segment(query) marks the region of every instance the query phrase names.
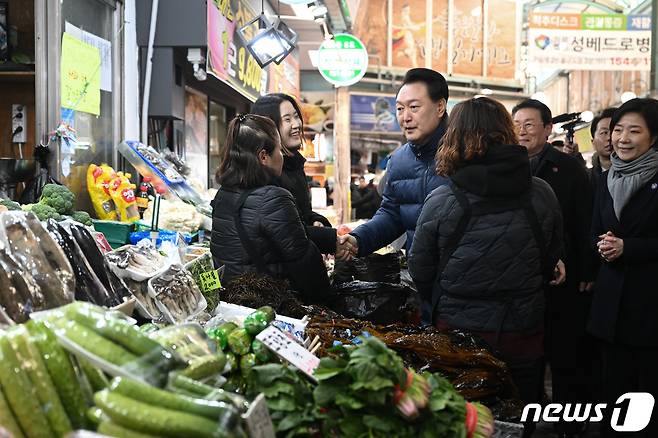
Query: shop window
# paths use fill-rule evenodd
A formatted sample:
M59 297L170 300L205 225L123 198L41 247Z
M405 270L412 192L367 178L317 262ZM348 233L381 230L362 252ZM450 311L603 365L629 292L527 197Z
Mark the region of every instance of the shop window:
M115 107L116 97L113 93L120 93L120 82L114 80L115 63L119 60L113 58L114 48L121 46L120 35L116 29L115 8L110 3L96 0L61 0L61 29L70 37L96 48L100 59L100 64L91 75L98 75L99 82L90 81L90 94L98 91L100 86L100 105L87 105L80 100L67 104L69 108L61 107L61 119L71 125L77 136L78 142L71 149L61 144L56 173L62 182L78 194L78 209L91 210L86 184L86 174L89 164L109 163L116 166L115 148L119 139L115 137L121 122ZM75 57L77 49L66 49L63 44L60 62L66 64L68 58ZM61 77L60 93L67 97L65 88L70 85L66 77ZM84 61L80 60L81 66Z

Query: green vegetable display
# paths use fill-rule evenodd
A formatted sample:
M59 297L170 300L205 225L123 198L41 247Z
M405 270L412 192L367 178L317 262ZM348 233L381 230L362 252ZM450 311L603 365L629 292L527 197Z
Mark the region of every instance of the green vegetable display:
M27 209L23 207L24 210L29 211L35 214L40 221L46 221L49 219L53 219L56 221L61 221L62 217L57 211L57 210L50 206L42 203L36 203L38 204L33 204Z
M75 196L72 191L65 186L56 184L46 184L43 188L39 203L39 204L46 205L54 209L59 215L67 215L73 212L75 201Z
M83 225L92 226L93 224L91 217L88 212L82 211L76 211L71 214L71 218L76 221L82 223Z
M237 355L243 355L248 353L251 346L252 338L245 329L237 329L229 334L228 339L228 344L231 351Z
M20 204L19 203L12 200L6 199L1 199L0 201L0 205L4 206L10 211L19 211L22 209Z
M252 342L251 349L259 363L266 363L272 360L273 356L269 349L262 342L255 338Z
M258 311L253 312L246 317L244 321L244 328L249 335L254 336L258 335L262 331L269 325L268 316L264 311L256 310Z

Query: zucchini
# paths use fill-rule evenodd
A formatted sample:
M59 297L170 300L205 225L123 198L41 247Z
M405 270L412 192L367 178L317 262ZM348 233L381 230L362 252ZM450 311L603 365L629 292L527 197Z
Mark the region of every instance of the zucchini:
M102 308L88 303L80 302L75 302L65 307L67 316L71 319L88 328L119 345L136 355L156 358L161 357L164 348L155 341L151 339L137 327L127 321L114 317L109 314Z
M31 335L30 339L37 347L43 359L45 365L74 429L85 429L88 424L85 414L87 408L84 395L78 383L78 378L69 357L59 344L53 333L41 322L29 321L26 325Z
M137 357L120 346L82 325L74 321L67 321L60 320L51 322L55 330L69 340L88 352L114 365L121 366L137 362Z
M236 413L233 407L222 402L212 401L176 394L141 383L131 379L120 377L113 379L110 390L114 393L121 394L134 400L139 401L152 405L170 409L179 412L186 412L192 414L203 416L216 421L221 417L225 415L235 415Z
M18 424L4 395L0 384L0 426L7 430L12 437L17 438L24 438L23 432Z
M193 414L177 412L169 409L153 406L107 390L104 390L95 394L94 401L111 420L122 426L142 432L173 437L189 437L210 438L219 437L220 433L217 423L206 418Z
M72 426L38 350L30 341L28 332L25 326L16 326L7 331L7 337L18 359L32 384L35 388L40 405L52 429L56 436L60 437L65 435L72 430Z
M106 376L102 371L90 364L87 360L78 357L78 363L89 383L93 392L97 392L103 389L106 389L109 385L109 381Z
M225 355L221 352L217 352L216 354L203 356L191 361L190 365L181 372L182 375L196 380L203 379L216 374L220 374L223 372L227 362Z
M119 425L118 424L108 420L102 421L98 427L98 432L104 435L119 438L157 438L157 436L143 433L132 430Z
M39 404L35 389L24 371L9 343L6 333L0 331L0 382L10 407L23 431L29 438L49 438L55 436Z

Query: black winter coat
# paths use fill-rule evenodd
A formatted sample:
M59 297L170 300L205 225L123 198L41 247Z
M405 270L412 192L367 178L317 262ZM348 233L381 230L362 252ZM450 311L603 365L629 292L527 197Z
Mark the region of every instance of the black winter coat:
M284 188L290 192L299 211L302 221L307 227L307 233L309 237L323 254L333 254L336 249L336 230L331 227L331 223L323 216L312 211L309 191L306 176L304 169L305 158L297 150L290 156L284 155L284 162L282 174L278 181L278 185ZM313 222L321 222L325 227L319 227L313 226Z
M562 223L557 199L548 185L540 179L531 178L526 150L520 146L498 145L490 148L485 156L471 161L452 175L452 184L439 187L428 196L419 218L408 262L410 272L421 294L427 300L431 295L434 308L434 320L444 322L452 327L484 332L519 332L542 327L545 308L544 283L558 259L561 249ZM440 275L438 271L450 239L464 213L455 195L455 186L465 194L473 207L481 200L493 201L498 205L530 195L531 205L535 211L544 244L544 260L542 265L540 246L534 236L530 221L523 209L508 209L483 215L473 215L467 224L462 236Z
M381 200L374 185L370 184L363 189L358 187L356 191L359 195L358 199L353 200L352 205L356 209L355 216L356 219L371 219L381 204Z
M321 302L329 288L329 283L322 257L314 243L308 238L291 194L286 190L276 186L268 185L256 189L246 197L240 212L242 223L249 241L254 246L254 254L258 255L267 273L275 277L290 279L293 287L302 293L304 300L308 302ZM250 255L238 233L234 219L238 201L244 190L238 189L220 188L213 202L213 222L211 240L211 251L215 266L225 265L224 281L229 282L237 276L247 272L258 272L257 263Z
M591 233L592 250L596 251L598 236L611 231L624 242L623 255L613 262L603 262L598 273L588 326L588 330L597 337L607 341L638 347L658 347L658 174L634 195L622 211L621 220L616 218L606 180L608 173L604 172L596 194Z
M559 151L549 145L548 149L541 160L533 175L547 182L553 190L561 208L563 221L564 243L564 255L562 259L565 264L568 284L576 284L581 281L593 281L595 277L594 261L589 245L588 237L591 224L593 196L591 186L586 170L575 158Z

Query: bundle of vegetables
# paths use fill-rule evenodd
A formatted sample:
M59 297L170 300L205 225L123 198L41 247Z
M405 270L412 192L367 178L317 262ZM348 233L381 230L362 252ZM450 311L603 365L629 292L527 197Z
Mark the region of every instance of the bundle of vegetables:
M41 221L46 221L51 218L58 222L68 217L87 226L93 225L89 214L83 211L74 211L75 201L75 194L65 186L56 184L46 184L43 188L41 196L38 203L34 204L28 204L21 207L25 211L30 211L36 215ZM13 205L6 205L10 210L14 210Z
M315 436L320 430L317 407L313 403L313 385L305 378L283 364L271 363L254 367L246 380L247 386L247 395L253 397L262 392L265 396L272 421L278 436L289 438L297 436Z
M165 386L168 372L184 364L174 355L158 343L150 338L130 322L100 307L84 302L75 302L69 305L52 311L44 317L46 325L70 344L75 345L74 353L84 358L93 358L95 362L104 363L106 368L117 368L155 386Z
M0 331L0 424L16 438L25 437L62 437L72 430L86 428L88 423L85 417L86 401L77 376L70 358L61 348L52 333L41 323L31 321L27 324L14 326L5 331Z
M304 305L299 300L294 293L289 290L289 283L285 280L275 279L270 276L254 273L247 273L233 279L230 283L226 284L221 293L223 301L251 308L257 308L267 305L271 306L277 313L291 317L301 319L308 313Z
M185 266L192 276L202 294L203 294L207 302L207 307L210 311L214 311L220 301L218 290L207 291L204 287L204 284L201 279L201 275L214 269L212 258L211 254L209 252L200 256Z
M206 334L215 341L219 349L225 351L230 370L230 375L228 387L238 392L243 392L245 385L245 380L256 365L270 362L275 358L266 346L255 337L269 325L276 317L274 310L268 306L263 306L247 316L243 323L243 327L238 327L234 322L227 322L217 327L208 329Z
M468 404L442 376L428 373L420 375L404 367L402 360L382 342L374 337L361 338L362 344L348 348L341 345L332 350L332 356L323 358L315 372L319 384L314 391L314 400L319 407L324 435L338 433L344 436L370 436L425 437L446 436L458 438L476 437L480 438L489 437L493 432L493 419L489 409L477 403Z
M95 412L99 432L110 436L125 437L150 437L154 436L171 437L227 438L245 436L241 427L239 411L232 404L195 397L191 397L156 388L129 378L118 377L113 379L109 387L96 393L93 400L99 410Z

